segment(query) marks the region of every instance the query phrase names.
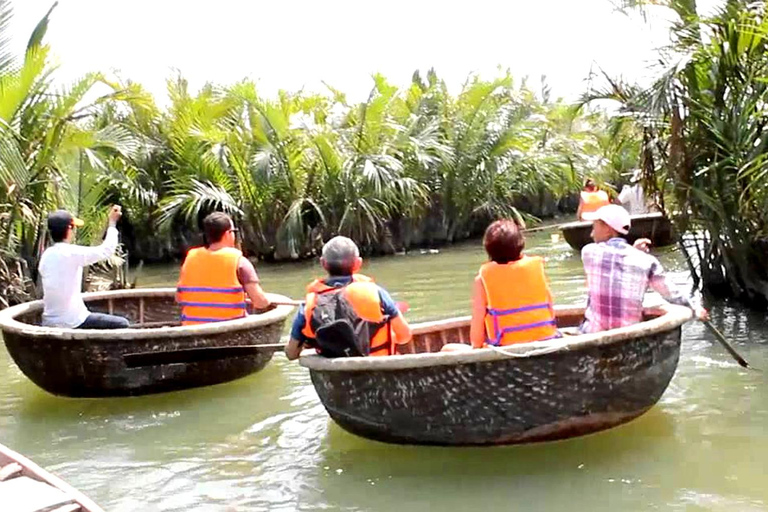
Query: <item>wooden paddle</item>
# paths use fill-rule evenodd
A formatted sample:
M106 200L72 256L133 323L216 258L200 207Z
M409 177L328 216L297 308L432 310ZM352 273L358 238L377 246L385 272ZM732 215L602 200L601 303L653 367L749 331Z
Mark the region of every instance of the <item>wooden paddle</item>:
M702 322L715 337L717 340L740 366L746 369L750 369L756 371L762 371L750 365L733 347L726 338L711 322L711 320L702 320ZM686 299L687 305L693 310L695 310L689 299Z
M736 361L741 367L756 371L761 371L761 370L750 365L733 347L719 330L708 320L703 322L704 324L727 351Z
M241 357L260 353L280 351L286 346L283 342L275 344L199 347L167 351L154 351L123 354L123 360L128 368L133 368L166 364L190 363L235 357Z
M240 357L259 353L279 351L285 349L285 342L276 344L246 345L201 347L164 351L153 351L123 354L123 360L128 368L133 368L166 364L190 363L235 357ZM289 299L282 301L271 301L270 304L278 305L299 306L305 302ZM396 302L398 309L402 312L408 311L409 305L405 302Z
M528 229L522 229L523 233L530 233L535 232L552 229L559 229L568 224L569 224L575 221L568 221L570 222L549 225L536 227Z

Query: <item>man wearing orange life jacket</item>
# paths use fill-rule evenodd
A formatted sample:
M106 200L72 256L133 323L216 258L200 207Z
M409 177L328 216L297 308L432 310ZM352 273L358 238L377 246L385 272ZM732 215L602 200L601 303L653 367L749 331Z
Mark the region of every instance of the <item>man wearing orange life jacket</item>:
M234 226L230 217L222 212L213 212L204 219L203 226L207 246L191 249L183 263L177 288L176 300L182 307L182 325L195 325L241 318L247 315L246 294L255 308L264 308L270 303L260 286L258 276L251 262L235 247L237 230Z
M371 278L358 273L363 262L356 244L349 238L337 236L325 244L322 251L321 264L329 275L323 279L317 279L308 286L305 306L300 308L293 322L290 339L285 351L289 360L297 359L304 348L318 348L317 331L324 326L315 313L318 302L324 294L343 294L357 316L369 324L368 335L370 339L364 340L370 347L370 356L383 356L393 354L397 344L407 343L411 338L410 327L387 291L375 284Z
M517 224L511 220L500 220L491 224L486 231L482 242L491 261L482 265L474 283L473 304L470 337L473 348L481 348L487 345L502 346L559 337L554 314L552 298L543 269L543 260L539 257L523 256L524 240Z
M610 200L608 194L604 191L598 189L593 179L587 178L583 189L580 195L580 200L577 212L577 216L579 220L583 220L583 214L594 212L603 206L610 204Z

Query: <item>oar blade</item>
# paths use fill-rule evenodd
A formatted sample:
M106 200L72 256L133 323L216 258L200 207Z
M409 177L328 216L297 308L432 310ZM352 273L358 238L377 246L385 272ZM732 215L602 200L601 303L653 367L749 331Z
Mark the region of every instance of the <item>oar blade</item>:
M156 351L133 353L123 355L123 360L128 368L133 368L169 364L180 364L248 356L263 353L279 351L284 349L285 344L269 344L267 345L253 345L201 347L168 351Z
M749 364L731 345L722 333L709 321L704 321L705 325L715 337L718 341L741 367L755 371L763 371Z

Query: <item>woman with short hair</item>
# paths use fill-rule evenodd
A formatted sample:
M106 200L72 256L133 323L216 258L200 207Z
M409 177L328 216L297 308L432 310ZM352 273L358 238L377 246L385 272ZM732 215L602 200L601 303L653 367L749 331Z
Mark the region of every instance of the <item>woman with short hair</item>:
M505 219L494 222L486 229L483 242L490 261L481 266L474 282L474 288L470 339L474 348L481 348L488 345L502 346L559 337L554 313L552 297L544 271L543 258L523 255L525 241L516 221Z

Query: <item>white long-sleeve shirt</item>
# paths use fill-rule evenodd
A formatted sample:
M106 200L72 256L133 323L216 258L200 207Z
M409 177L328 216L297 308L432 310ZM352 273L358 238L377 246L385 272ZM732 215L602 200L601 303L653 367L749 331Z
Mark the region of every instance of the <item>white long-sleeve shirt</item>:
M644 193L643 188L640 184L635 184L631 186L624 186L618 197L620 202L631 215L647 214L649 211Z
M110 225L103 243L98 246L81 246L62 242L55 244L44 251L39 266L39 270L42 280L44 295L44 310L41 321L44 326L71 328L77 327L85 321L89 314L81 295L83 267L109 258L115 251L118 241L118 230Z

